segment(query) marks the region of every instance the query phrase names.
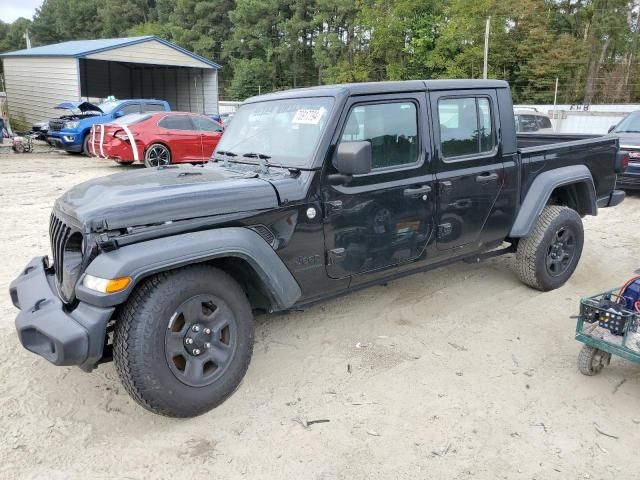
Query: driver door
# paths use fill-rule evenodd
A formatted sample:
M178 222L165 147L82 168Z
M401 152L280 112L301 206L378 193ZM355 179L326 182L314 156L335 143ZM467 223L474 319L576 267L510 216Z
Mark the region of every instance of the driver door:
M323 188L325 245L327 259L326 266L328 277L341 278L373 271L393 268L401 263L414 261L422 255L433 229L434 198L431 191L433 178L429 171L430 167L426 161L428 136L423 134L426 123L426 105L424 93L393 95L360 97L347 104L346 113L336 143L356 141L369 141L372 147L372 171L365 175L355 175L345 183L333 186L326 177ZM328 173L337 172L331 164Z

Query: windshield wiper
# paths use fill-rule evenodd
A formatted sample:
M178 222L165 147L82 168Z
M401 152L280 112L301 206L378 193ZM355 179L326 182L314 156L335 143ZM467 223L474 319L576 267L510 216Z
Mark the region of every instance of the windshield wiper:
M243 157L252 158L258 158L262 160L267 160L271 158L271 156L266 154L250 152L248 153L243 154Z
M640 130L621 130L619 131L614 131L611 133L640 133Z
M222 151L218 150L217 152L216 150L216 154L219 154L231 157L235 157L239 155L235 153L230 151Z

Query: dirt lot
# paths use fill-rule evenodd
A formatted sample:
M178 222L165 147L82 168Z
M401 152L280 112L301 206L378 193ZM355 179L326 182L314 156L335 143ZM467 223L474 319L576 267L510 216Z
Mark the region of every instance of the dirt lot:
M586 219L586 246L577 272L563 289L541 294L518 283L507 256L476 265L458 264L346 296L303 311L258 319L254 357L245 380L235 395L219 408L197 419L177 420L155 416L138 407L125 392L112 365L104 365L90 375L75 368L56 367L21 349L12 324L16 313L7 296L8 284L31 257L48 252L48 219L53 200L70 186L90 178L124 170L110 163L57 153L30 155L0 155L0 257L3 261L0 276L0 429L0 478L57 479L115 478L197 478L350 479L637 479L640 468L640 367L616 358L598 378L579 375L575 364L580 346L573 338L578 298L583 295L623 283L640 265L640 196L628 198L622 205ZM319 419L330 420L303 428L302 423Z

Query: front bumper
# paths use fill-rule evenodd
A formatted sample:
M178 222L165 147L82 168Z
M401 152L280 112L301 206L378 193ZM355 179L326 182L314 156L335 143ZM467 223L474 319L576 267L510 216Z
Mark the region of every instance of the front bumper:
M67 311L56 292L53 273L45 257L35 257L10 285L10 295L13 303L20 311L15 321L18 336L24 348L41 356L56 365L77 365L86 370L92 370L102 357L106 333L106 326L115 308L100 308L81 301L72 311Z
M81 141L78 143L79 136L75 134L68 134L61 131L54 135L50 134L47 138L47 143L58 148L63 149L69 152L73 152L77 153L82 151L82 143Z

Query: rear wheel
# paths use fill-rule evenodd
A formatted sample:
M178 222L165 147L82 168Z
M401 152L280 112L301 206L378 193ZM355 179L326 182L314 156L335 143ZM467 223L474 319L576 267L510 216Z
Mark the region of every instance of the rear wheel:
M157 167L171 164L171 153L168 147L162 144L153 144L145 151L145 158L144 163L146 167Z
M525 284L542 291L549 291L560 287L569 279L575 270L581 255L584 239L583 225L579 214L570 208L563 206L550 205L545 207L537 220L533 230L530 235L520 240L518 244L516 256L516 266L519 277Z
M115 327L114 342L114 359L119 376L130 395L143 407L156 413L177 417L189 417L201 414L219 405L235 391L245 374L252 356L254 327L252 311L245 294L236 281L224 272L206 265L197 265L159 274L145 280L135 291L125 305Z

